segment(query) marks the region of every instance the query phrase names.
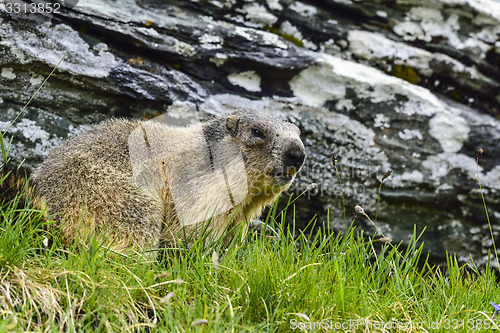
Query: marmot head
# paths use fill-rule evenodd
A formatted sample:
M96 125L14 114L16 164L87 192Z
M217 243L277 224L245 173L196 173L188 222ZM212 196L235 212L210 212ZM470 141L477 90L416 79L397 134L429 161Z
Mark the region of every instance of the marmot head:
M235 144L239 149L243 157L247 179L252 190L280 192L288 187L304 163L305 157L305 149L300 137L300 131L298 127L292 124L273 117L265 113L251 109L237 109L218 118L204 129L207 139L217 141L221 140Z

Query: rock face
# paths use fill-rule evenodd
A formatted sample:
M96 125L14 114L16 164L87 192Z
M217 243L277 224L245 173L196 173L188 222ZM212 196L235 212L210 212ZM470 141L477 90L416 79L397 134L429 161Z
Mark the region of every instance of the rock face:
M408 241L414 229L426 229L423 238L429 253L443 257L446 249L467 261L471 253L479 263L484 262L491 240L477 180L479 174L496 240L500 241L500 32L500 3L488 0L396 1L370 1L328 0L319 5L314 2L286 0L254 1L133 1L89 0L70 8L61 7L58 13L22 13L14 12L12 3L0 4L0 130L4 131L56 65L57 69L8 132L5 141L14 135L10 157L31 167L66 137L106 118L119 116L151 118L163 113L174 115L197 109L201 118L238 106L263 109L296 123L302 130L309 158L292 192L299 194L313 182L318 186L296 201L297 222L305 225L317 213L318 222L326 222L328 210L331 227L341 229L355 217L356 223L371 228L365 218L356 214L353 207L359 203L374 220L381 176L390 168L395 172L383 183L376 225L395 241ZM332 152L337 154L337 167L343 185L331 163ZM476 170L476 152L481 146L485 151ZM346 203L346 220L343 213L342 192Z

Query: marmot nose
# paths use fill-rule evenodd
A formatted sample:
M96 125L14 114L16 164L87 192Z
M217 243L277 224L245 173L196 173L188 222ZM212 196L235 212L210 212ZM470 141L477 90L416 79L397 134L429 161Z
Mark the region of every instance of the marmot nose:
M303 164L305 159L305 152L303 148L301 147L293 146L285 152L285 163L287 167L295 167L296 169L300 168Z

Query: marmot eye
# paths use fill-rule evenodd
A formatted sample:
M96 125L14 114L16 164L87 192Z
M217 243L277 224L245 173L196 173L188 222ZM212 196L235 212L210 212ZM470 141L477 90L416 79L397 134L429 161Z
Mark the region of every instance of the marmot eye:
M258 129L254 128L251 131L253 136L256 137L261 138L265 138L265 136L263 132Z

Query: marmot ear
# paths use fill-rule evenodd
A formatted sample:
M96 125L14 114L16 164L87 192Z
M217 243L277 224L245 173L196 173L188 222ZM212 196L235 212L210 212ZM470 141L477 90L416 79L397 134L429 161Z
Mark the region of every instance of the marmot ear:
M238 127L240 119L238 116L234 115L229 115L226 120L226 127L232 136L236 136L236 135L238 132Z

